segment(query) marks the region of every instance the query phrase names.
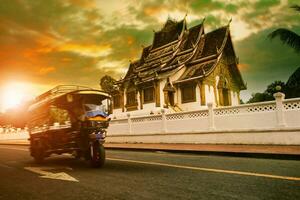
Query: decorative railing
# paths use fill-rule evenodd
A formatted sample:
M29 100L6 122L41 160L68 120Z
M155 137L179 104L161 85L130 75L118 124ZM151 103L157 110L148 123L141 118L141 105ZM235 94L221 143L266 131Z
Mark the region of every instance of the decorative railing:
M296 98L292 99L287 99L283 101L284 109L287 110L299 110L300 108L300 98Z
M201 110L197 111L192 111L176 113L166 114L166 119L169 120L175 120L186 119L190 119L199 118L208 117L208 110Z
M270 101L266 102L254 103L248 104L244 104L236 106L231 106L215 108L214 110L214 114L217 115L230 115L246 113L253 113L264 112L275 111L276 109L276 103L273 101Z
M124 118L126 119L115 119L111 120L110 124L123 124L128 122L128 119Z
M127 118L123 119L112 120L108 134L114 134L123 133L136 134L148 132L155 132L159 128L161 133L182 131L186 132L193 131L231 130L267 129L278 128L300 127L300 98L290 99L284 100L284 95L281 93L277 93L276 100L274 101L246 104L235 106L230 106L213 108L213 104L208 104L207 109L194 111L171 113L165 113L165 109L162 109L161 114L144 116L133 116L127 115ZM146 121L148 123L143 126L143 125Z
M288 128L300 128L300 98L289 99L283 100L284 95L279 93L274 101L246 104L235 106L213 108L213 104L208 104L207 109L192 111L172 113L166 113L166 110L162 109L160 114L141 116L131 116L128 112L127 117L120 119L112 119L108 131L108 135L161 133L174 133L202 131L207 132L211 131L242 130L250 130L257 129L264 130ZM0 127L0 134L11 133L22 133L27 130Z
M136 117L131 119L132 123L148 122L154 121L158 121L162 120L162 115L154 115L150 116Z

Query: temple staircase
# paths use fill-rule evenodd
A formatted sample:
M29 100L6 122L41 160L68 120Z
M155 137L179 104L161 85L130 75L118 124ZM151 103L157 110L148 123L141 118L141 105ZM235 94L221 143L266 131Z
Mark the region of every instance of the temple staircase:
M170 107L173 111L174 112L182 112L183 110L176 104L173 106L169 105L169 109Z

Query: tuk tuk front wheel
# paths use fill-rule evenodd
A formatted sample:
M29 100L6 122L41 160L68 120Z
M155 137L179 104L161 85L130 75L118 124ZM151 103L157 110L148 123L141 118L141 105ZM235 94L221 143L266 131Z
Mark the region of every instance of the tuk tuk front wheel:
M96 167L98 168L103 166L105 162L105 150L103 145L98 143L99 142L95 142L91 148L91 165L92 167Z

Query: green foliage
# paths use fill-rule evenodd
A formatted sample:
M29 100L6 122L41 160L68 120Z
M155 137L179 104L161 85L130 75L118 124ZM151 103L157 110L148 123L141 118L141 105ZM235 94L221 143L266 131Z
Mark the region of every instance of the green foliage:
M285 93L285 83L281 81L275 81L266 87L268 88L262 93L253 93L251 98L249 99L247 103L252 103L266 101L270 101L274 100L274 96L273 98L274 93L278 92L282 92Z
M277 81L279 80L275 81L269 85L267 87L266 91L263 93L267 93L266 94L273 97L273 94L277 92L285 92L285 83L281 81Z
M289 78L286 84L286 98L295 98L300 97L300 66Z
M116 82L116 80L110 76L108 75L106 75L102 77L100 81L100 85L103 91L104 91L110 94L115 91L115 87L114 86Z
M247 103L251 103L260 102L273 100L273 98L269 95L268 95L265 93L253 93L251 98L249 99Z
M281 41L282 43L287 45L291 47L298 53L300 53L300 36L294 32L284 28L279 28L269 34L268 37L271 39L278 37ZM290 7L299 12L300 12L300 6L296 5L294 5Z

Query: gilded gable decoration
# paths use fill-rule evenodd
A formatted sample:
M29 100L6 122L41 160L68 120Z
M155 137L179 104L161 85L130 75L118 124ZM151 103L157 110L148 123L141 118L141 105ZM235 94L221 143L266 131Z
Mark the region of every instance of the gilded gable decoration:
M178 21L168 19L160 31L154 31L153 41L150 45L143 47L140 58L136 61L130 62L126 76L122 79L118 81L118 85L125 88L123 98L126 99L125 103L126 111L138 111L153 112L164 107L170 109L170 112L176 112L179 110L188 110L199 109L204 106L209 102L213 102L215 106L219 106L234 105L239 103L238 99L240 90L247 89L237 65L238 59L234 50L231 38L229 24L209 32L204 32L204 20L199 24L189 28L185 19ZM216 76L220 80L216 84Z

